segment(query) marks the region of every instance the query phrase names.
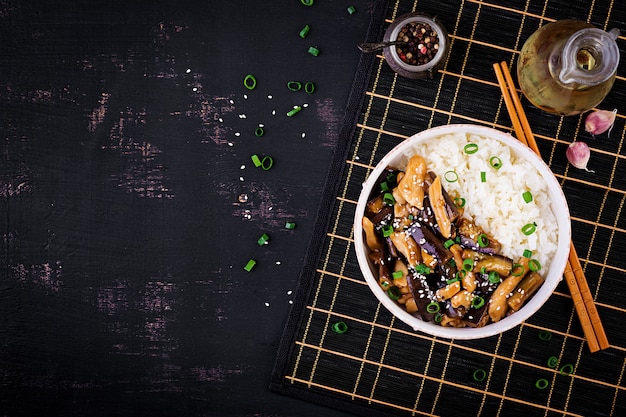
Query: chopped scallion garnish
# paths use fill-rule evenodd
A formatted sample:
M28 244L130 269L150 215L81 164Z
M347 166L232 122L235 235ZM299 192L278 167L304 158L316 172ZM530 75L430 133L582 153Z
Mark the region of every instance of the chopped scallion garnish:
M267 171L268 170L273 166L273 158L269 156L265 156L261 161L261 165L262 169Z
M396 286L391 286L387 291L388 296L392 299L395 300L399 299L402 294L401 295L401 290Z
M458 175L455 170L450 170L444 173L444 179L448 182L455 182L459 180Z
M302 88L302 84L300 82L296 81L289 81L287 84L287 88L292 91L298 91Z
M485 302L484 298L480 296L477 296L473 298L471 302L472 307L476 308L477 309L482 307L485 303Z
M502 163L501 159L497 156L492 156L489 161L490 166L495 169L497 170L501 168L502 167Z
M312 82L306 82L304 88L306 93L308 94L312 94L315 90L315 84Z
M342 321L338 321L340 322L333 323L331 327L332 331L336 333L341 334L345 333L348 329L348 327L346 323Z
M308 50L308 53L314 56L318 56L320 52L320 50L316 47L311 46Z
M253 163L257 168L261 166L262 164L260 158L255 154L251 156L251 161L252 159Z
M310 30L310 26L308 24L306 25L305 25L299 33L299 35L301 38L305 38L308 34Z
M403 277L403 272L398 270L399 271L394 271L392 274L392 278L395 279L399 279Z
M252 90L256 87L257 81L253 74L248 74L244 79L243 84L244 82L244 85L247 89Z
M473 154L477 152L478 150L479 149L477 144L473 143L469 143L464 146L464 152L467 154Z
M528 249L525 249L523 252L523 257L526 258L531 258L532 254L532 251Z
M245 270L249 272L253 269L256 263L256 261L252 259L250 259L244 267Z
M426 309L428 313L433 313L431 314L437 313L440 311L440 307L439 303L435 302L431 302L427 305Z
M533 199L533 196L531 192L529 191L525 191L522 195L523 199L526 203L530 203Z
M481 171L480 174L480 178L482 183L486 182L486 173L485 171Z
M289 221L285 223L285 228L288 229L292 230L295 229L296 225L296 223L294 222L289 222Z
M528 263L528 266L530 270L535 272L541 269L541 265L539 261L535 259L530 259Z
M478 236L477 240L478 246L482 248L487 247L489 244L489 239L486 234L482 233Z
M269 236L265 233L261 235L261 236L257 241L257 243L261 246L267 244L268 244L269 240Z
M536 224L534 223L529 223L525 225L524 225L521 230L524 235L530 235L536 231Z
M385 194L384 192L383 199L384 203L388 205L393 205L395 204L395 200L392 194L393 193L386 192Z
M386 225L382 227L383 235L384 237L388 237L392 235L390 234L393 234L394 230L392 225Z

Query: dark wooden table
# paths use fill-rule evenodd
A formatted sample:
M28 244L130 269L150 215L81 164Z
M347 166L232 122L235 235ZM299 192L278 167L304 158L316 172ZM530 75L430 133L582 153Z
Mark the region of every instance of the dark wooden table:
M314 221L360 55L355 45L365 38L374 2L321 0L308 7L298 1L99 1L0 1L0 226L3 238L0 254L0 416L56 415L61 416L340 416L338 412L269 392L270 374L305 254L310 243ZM254 167L250 156L271 156L275 163L269 171ZM287 89L287 81L314 82L313 94ZM257 88L249 91L242 82L248 73L257 77ZM296 104L304 108L291 118L285 115ZM257 262L251 273L243 270L249 258ZM304 40L298 34L307 23L311 30ZM264 232L270 238L262 247L256 241ZM320 50L318 57L307 52L312 45ZM263 137L254 135L260 124L265 128ZM286 222L296 222L293 231L285 228Z

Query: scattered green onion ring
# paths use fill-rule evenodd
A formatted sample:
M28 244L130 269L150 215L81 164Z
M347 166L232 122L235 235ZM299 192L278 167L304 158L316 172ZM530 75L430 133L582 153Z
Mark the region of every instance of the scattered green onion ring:
M296 223L294 222L289 222L289 221L285 223L285 228L291 230L295 229L296 225Z
M465 206L466 202L467 201L463 198L461 197L457 197L453 199L455 204L458 208L462 208Z
M314 56L318 56L320 52L321 51L317 48L312 46L308 48L308 53Z
M539 261L536 259L530 259L528 263L528 266L531 271L535 272L540 270L541 269L541 265Z
M389 191L389 184L385 181L384 181L380 183L381 188L382 189L380 190L384 192Z
M397 179L397 175L393 172L392 172L387 175L386 180L389 184L395 184Z
M488 279L490 283L499 283L501 280L501 278L498 272L496 271L490 271L488 275Z
M255 135L258 137L260 137L264 135L264 129L261 127L257 127L255 131Z
M260 158L255 154L251 156L251 159L253 163L257 168L261 166L262 164Z
M462 269L458 271L457 272L455 276L455 277L460 280L464 279L467 275L468 271L464 269Z
M467 271L471 271L473 269L474 263L473 259L465 259L463 262L463 269Z
M300 106L294 106L294 108L288 112L287 111L287 116L290 117L291 117L302 110L302 107Z
M451 239L449 239L444 242L444 246L447 250L448 249L456 243Z
M524 274L525 270L524 265L523 265L519 263L514 263L512 266L511 271L511 275L515 276L516 277L521 276Z
M475 309L478 309L484 306L485 302L484 298L480 296L477 296L472 299L471 304Z
M477 241L479 247L483 248L488 246L489 244L489 239L486 234L482 233L478 236Z
M444 173L444 178L446 181L451 183L454 182L458 181L458 175L455 170L450 170Z
M244 267L244 269L248 272L250 272L254 267L256 263L256 261L252 259L250 259Z
M392 225L384 225L382 229L384 238L385 237L389 237L392 233L393 235L394 230Z
M273 161L272 157L268 156L266 156L262 159L261 164L262 169L267 171L268 170L273 166Z
M401 295L401 291L398 287L394 286L391 286L387 291L388 296L392 299L395 300L399 299Z
M388 205L393 205L395 204L395 200L392 194L393 193L386 192L388 193L384 193L383 198L383 202Z
M434 317L434 321L438 323L440 323L443 319L443 315L440 313L436 313Z
M537 380L535 384L535 387L541 390L542 390L548 387L549 385L549 381L546 379L542 378L542 379Z
M550 356L547 361L547 366L550 368L556 368L558 364L558 358L555 356Z
M526 258L531 258L532 254L532 251L528 249L525 249L523 252L523 257Z
M305 38L308 34L310 30L310 26L308 24L306 25L305 25L299 33L299 35L301 38Z
M472 376L475 381L480 382L484 380L486 378L487 374L485 370L481 369L477 369L473 372Z
M523 199L526 203L530 203L533 199L532 193L529 191L525 191L522 195Z
M464 146L464 152L467 154L473 154L477 152L478 150L479 149L477 144L473 143L469 143Z
M349 6L347 9L348 13L351 15L355 13L356 12L356 8L353 6Z
M298 91L302 88L302 84L300 82L296 81L289 81L287 84L287 88L292 91Z
M449 278L446 282L447 285L450 285L460 281L460 280L457 276L456 278L450 279Z
M340 322L333 323L331 327L332 331L333 331L336 333L341 334L345 333L348 329L348 327L346 323L342 321L338 321Z
M306 82L304 86L304 89L307 94L312 94L315 90L315 84L312 82Z
M481 182L486 182L486 173L485 171L481 171L480 174Z
M569 375L573 373L574 369L574 368L572 364L564 364L560 369L560 374L563 375Z
M525 225L524 225L521 230L524 235L530 235L536 231L536 224L534 223L529 223Z
M264 246L262 245L268 244L269 240L269 236L265 233L261 235L261 236L257 241L257 242L259 246Z
M243 84L244 82L244 85L247 89L252 90L256 87L257 81L254 75L250 74L248 74L244 79Z
M403 272L398 270L399 271L394 271L392 274L392 278L395 279L399 279L403 277L404 276Z
M426 275L431 273L431 269L427 266L423 264L417 264L415 267L416 272Z
M538 338L543 341L547 341L551 340L552 336L552 333L548 331L542 330L538 332Z
M502 167L502 163L501 159L497 156L492 156L489 161L490 166L495 169L497 170L501 168Z
M435 302L431 302L427 305L426 309L428 313L432 313L432 314L436 313L440 311L440 307L438 303Z
M381 285L383 288L387 288L390 284L388 280L384 280L381 284Z
M314 0L301 0L301 3L306 6L312 6L314 2Z

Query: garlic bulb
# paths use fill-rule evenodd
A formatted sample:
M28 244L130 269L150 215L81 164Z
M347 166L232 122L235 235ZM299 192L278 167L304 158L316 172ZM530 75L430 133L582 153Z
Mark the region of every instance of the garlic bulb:
M585 122L585 130L589 133L593 135L601 134L607 131L610 136L610 131L613 126L617 112L617 108L612 111L604 110L599 110L592 112L586 117Z
M568 147L566 151L566 155L569 162L575 167L579 169L583 169L590 172L595 172L588 169L587 165L590 158L590 151L588 146L586 143L578 141L573 141Z

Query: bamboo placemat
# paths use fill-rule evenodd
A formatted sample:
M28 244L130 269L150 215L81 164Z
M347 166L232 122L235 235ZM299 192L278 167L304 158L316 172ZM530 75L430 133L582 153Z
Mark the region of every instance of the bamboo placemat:
M362 415L517 416L614 416L626 414L626 334L623 330L626 317L626 215L622 215L626 198L625 112L626 103L626 39L623 34L618 39L622 60L613 90L599 108L619 111L610 137L605 134L594 138L584 131L584 117L561 117L549 115L523 101L542 155L560 182L570 206L574 242L611 345L598 353L589 353L566 285L562 283L544 307L528 321L508 332L479 341L443 340L418 333L392 316L373 296L360 273L354 252L352 222L361 185L381 157L404 139L426 128L453 123L473 123L513 132L492 68L493 62L506 61L514 68L517 54L526 38L543 24L568 17L588 21L605 30L615 27L626 30L626 9L613 1L527 0L488 1L393 0L382 7L383 20L375 12L368 40L376 40L395 17L415 10L438 16L451 35L451 54L445 66L433 80L410 80L396 76L381 56L363 58L336 157L330 173L315 235L303 269L299 291L280 348L271 386L273 390ZM588 172L570 166L565 156L566 147L574 139L586 141L593 150ZM330 330L331 324L343 320L349 328L343 335ZM475 381L471 375L477 368L487 371L484 381ZM535 388L537 379L546 379L550 385L544 389ZM546 360L553 355L559 360L556 368L549 367ZM559 371L564 365L571 365L572 373ZM540 333L552 335L549 341L540 339Z

